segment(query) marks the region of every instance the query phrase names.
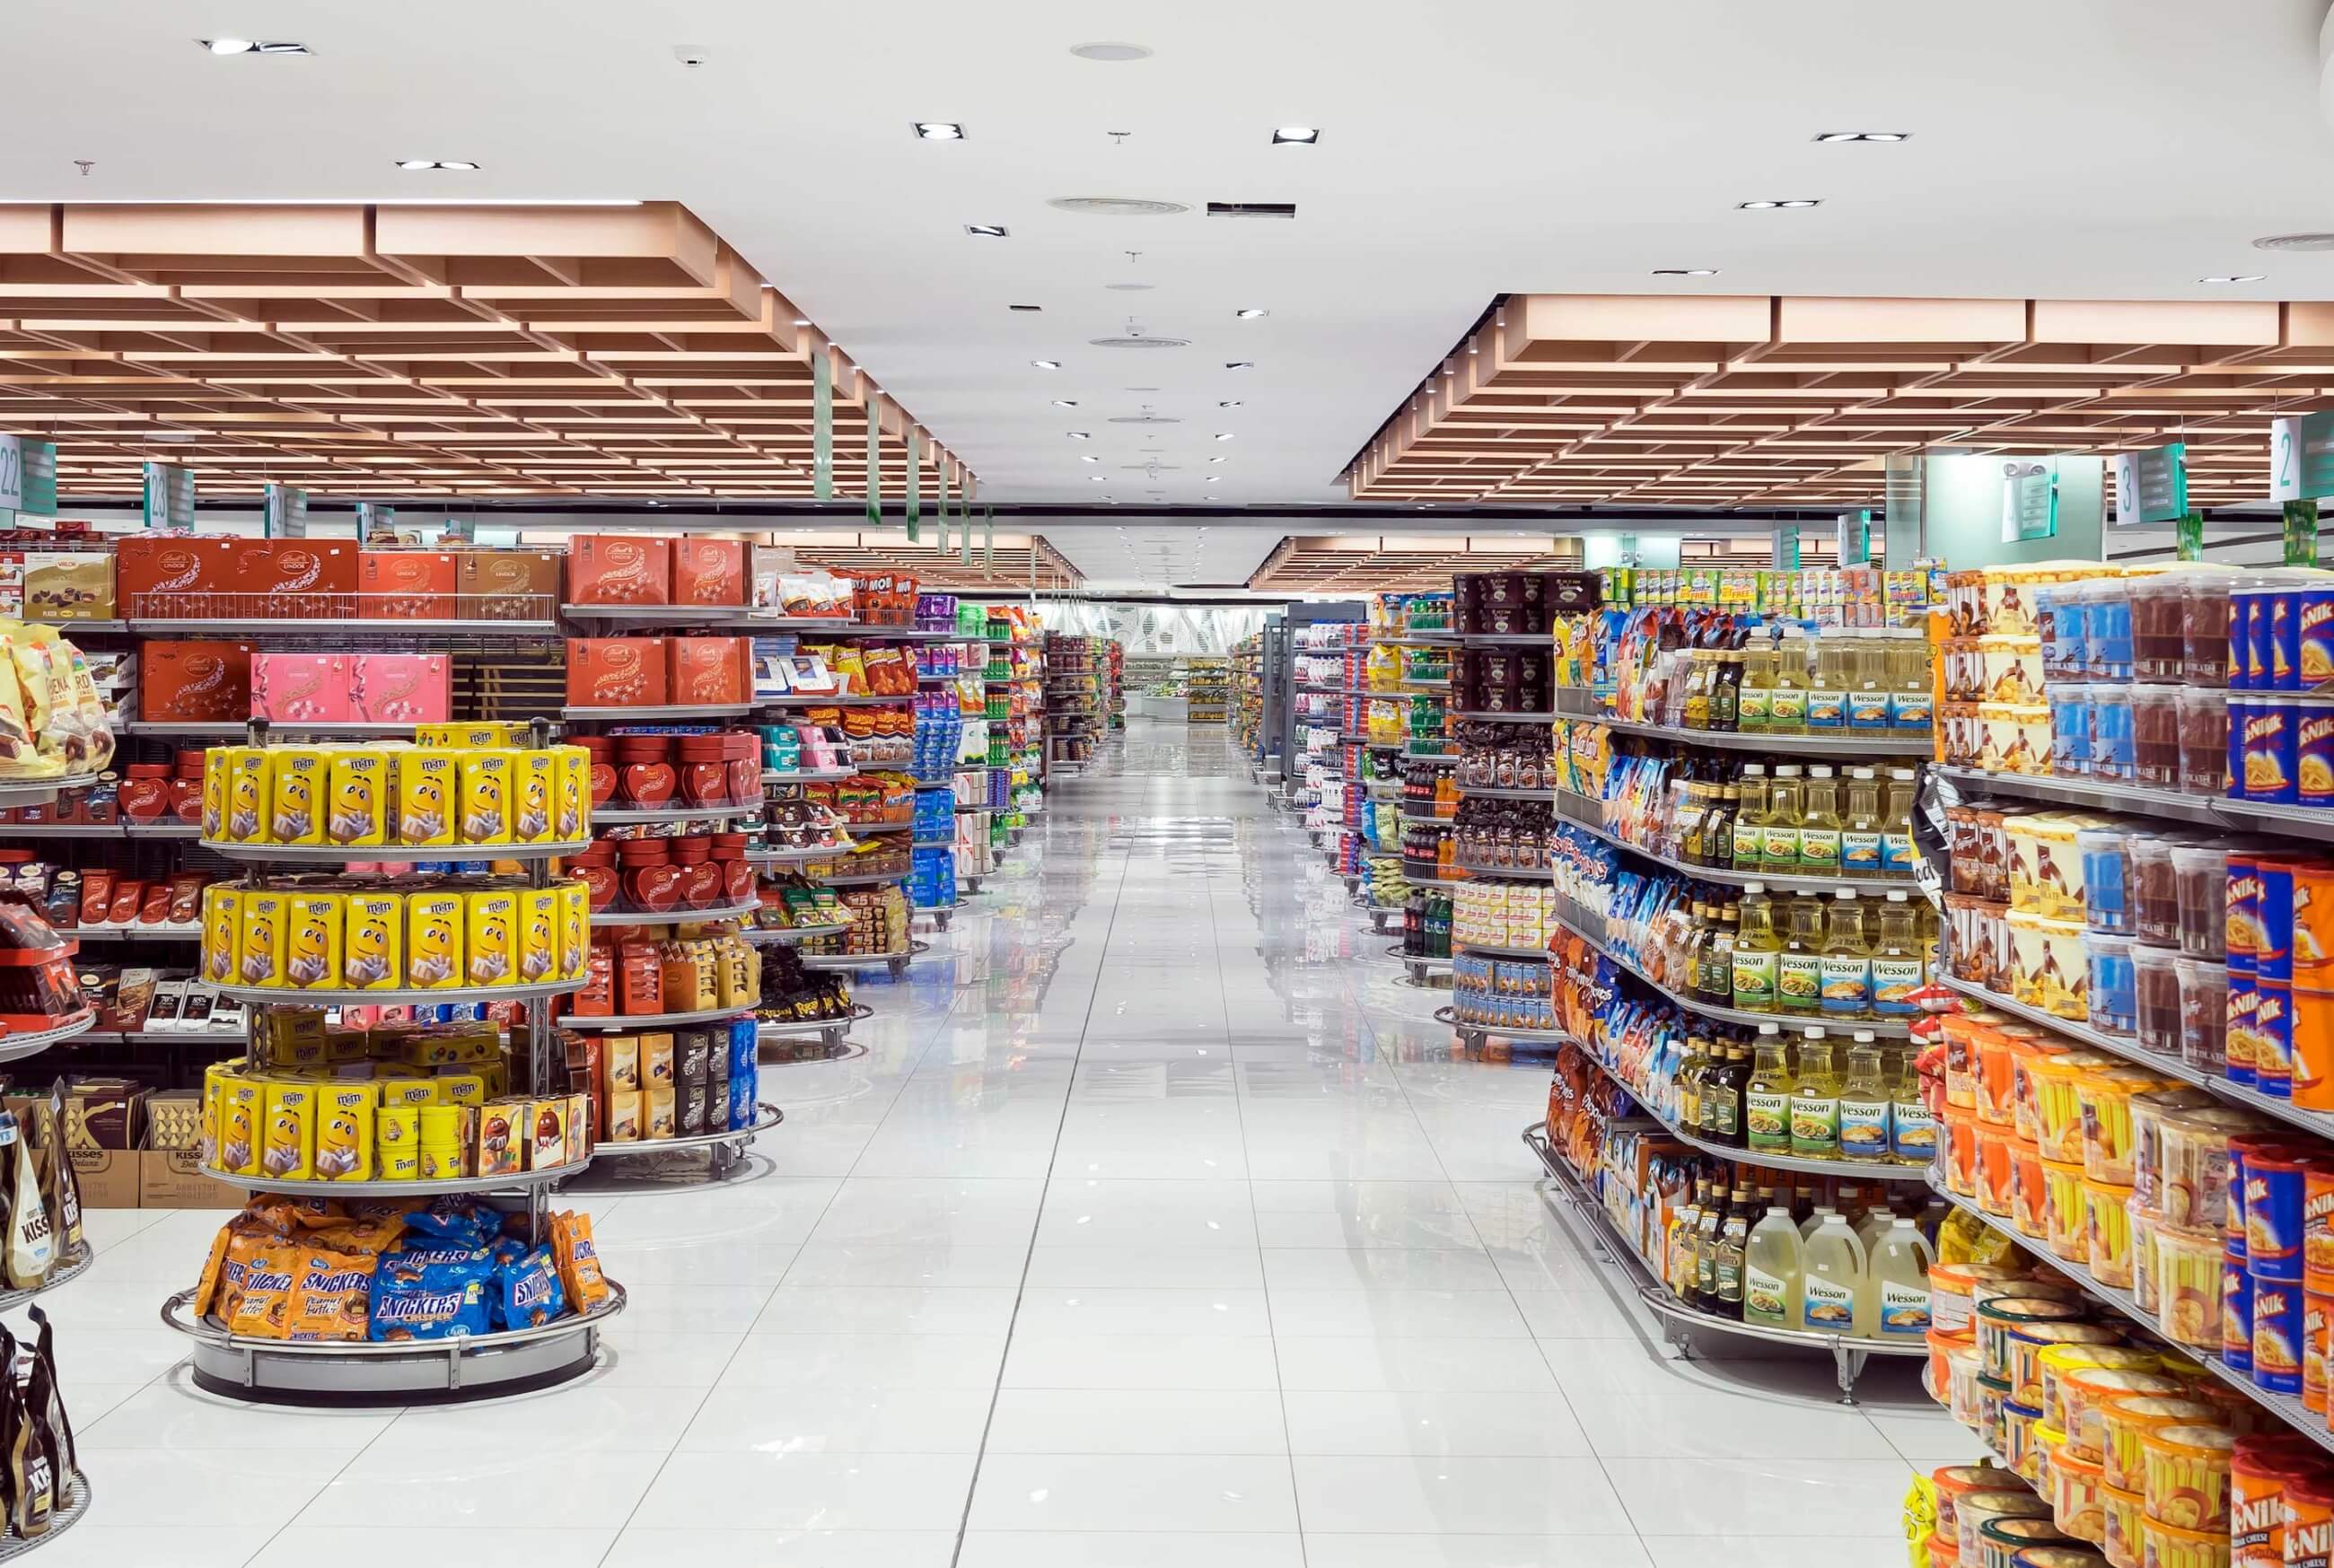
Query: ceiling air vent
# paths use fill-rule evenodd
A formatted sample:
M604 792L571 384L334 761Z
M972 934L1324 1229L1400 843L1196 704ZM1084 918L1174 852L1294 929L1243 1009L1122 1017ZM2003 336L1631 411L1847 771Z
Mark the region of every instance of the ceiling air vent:
M2275 252L2320 252L2334 251L2334 233L2320 232L2305 232L2261 237L2252 242L2253 248Z
M1207 216L1284 218L1294 219L1297 210L1294 203L1232 203L1210 201L1207 205Z
M1185 204L1144 198L1080 197L1051 198L1046 204L1056 210L1093 216L1166 216L1184 213L1191 209Z
M1091 346L1118 349L1168 349L1190 346L1190 341L1165 337L1124 336L1100 338L1089 341Z

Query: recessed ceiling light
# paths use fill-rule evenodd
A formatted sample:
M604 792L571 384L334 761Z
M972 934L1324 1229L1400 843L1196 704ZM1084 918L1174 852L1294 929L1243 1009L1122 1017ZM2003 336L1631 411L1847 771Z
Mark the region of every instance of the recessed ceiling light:
M398 159L395 166L401 170L411 172L430 171L467 172L477 171L480 167L477 162L466 160L417 159Z
M1317 128L1303 126L1282 126L1275 129L1270 140L1274 145L1289 144L1310 145L1317 143L1321 133Z
M1243 308L1236 310L1236 319L1252 319L1268 316L1270 311L1261 308Z
M1220 400L1218 407L1222 408L1235 408L1242 406L1241 400L1232 399L1230 400Z
M963 226L969 236L979 237L1008 237L1008 230L1005 226L980 224L968 224Z
M911 123L914 135L921 139L941 140L962 140L965 134L961 124L955 122L920 121Z
M310 53L305 45L295 42L266 42L225 37L213 39L198 39L198 43L210 53L218 55L276 54L288 55L304 55Z
M805 327L814 324L809 319L797 317L793 319L793 324L798 327Z
M1911 133L1889 131L1828 131L1816 134L1813 139L1819 143L1897 143L1909 140Z
M1049 370L1061 369L1061 362L1049 360L1035 360L1030 362L1033 367Z
M1074 408L1079 406L1077 400L1074 399L1056 399L1052 400L1052 406L1062 408Z
M1105 476L1097 475L1089 476L1090 482L1105 482Z
M1210 476L1203 477L1203 482L1208 483L1214 483L1218 482L1219 476Z
M1224 432L1215 434L1214 438L1218 441L1228 441L1235 438L1235 433Z
M1086 463L1099 463L1102 459L1096 455L1081 455L1079 461Z
M1209 457L1208 461L1211 464L1220 464L1228 460L1223 455Z
M1069 431L1066 433L1069 438L1083 440L1091 439L1091 433L1083 431Z
M1075 56L1092 61L1110 63L1130 62L1150 57L1153 52L1149 46L1126 42L1093 42L1072 46L1069 52Z
M1820 205L1820 199L1790 198L1787 199L1762 199L1738 203L1738 210L1755 210L1811 208Z
M1224 368L1230 370L1242 370L1254 368L1253 362L1248 361L1230 361L1225 363Z
M2205 284L2230 284L2262 281L2266 274L2228 274L2224 275L2211 275L2199 278L2196 282Z
M1701 277L1719 275L1719 268L1664 268L1653 270L1651 275L1663 276ZM1471 348L1471 353L1477 351Z
M1037 304L1020 303L1008 304L1008 311L1015 313L1035 313L1042 311L1042 307Z

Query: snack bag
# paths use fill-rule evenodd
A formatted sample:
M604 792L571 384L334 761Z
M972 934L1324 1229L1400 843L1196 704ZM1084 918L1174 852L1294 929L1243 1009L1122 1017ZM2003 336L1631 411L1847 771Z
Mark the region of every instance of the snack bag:
M256 1250L246 1264L240 1292L227 1320L228 1332L237 1335L281 1340L288 1336L293 1292L303 1255L298 1250L279 1243Z
M337 891L293 894L286 902L284 980L288 989L338 989L342 984L346 897Z
M294 1341L362 1342L368 1336L370 1299L378 1263L376 1255L318 1250L302 1255L292 1289L285 1338Z
M376 1273L371 1300L368 1336L372 1342L429 1341L490 1332L487 1268L482 1263L474 1275L457 1265L444 1270L425 1270L421 1278L410 1278L383 1268Z
M507 1244L516 1247L519 1256L501 1262L497 1268L493 1305L494 1327L504 1330L539 1326L559 1318L565 1311L565 1294L551 1252L545 1248L526 1250L522 1244Z
M333 1087L323 1092L316 1133L315 1174L320 1178L366 1180L372 1179L378 1092L372 1084L358 1087Z
M405 1216L408 1228L423 1238L457 1241L470 1246L483 1246L500 1235L502 1223L499 1213L463 1197L440 1197Z
M561 1211L551 1216L552 1242L560 1278L570 1302L580 1314L594 1312L609 1298L609 1288L600 1268L589 1216L576 1211Z

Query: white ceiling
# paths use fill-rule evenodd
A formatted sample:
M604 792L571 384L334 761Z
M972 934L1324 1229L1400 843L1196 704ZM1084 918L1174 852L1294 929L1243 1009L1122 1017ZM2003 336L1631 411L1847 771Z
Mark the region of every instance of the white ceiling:
M656 7L628 0L424 0L372 7L272 0L27 0L9 9L11 129L0 149L0 196L9 199L672 197L695 208L979 475L985 500L1272 505L1336 499L1341 467L1498 293L1690 289L1754 293L2334 298L2334 255L2268 255L2247 247L2257 235L2334 226L2329 134L2318 102L2320 0L1968 0L1953 6L1741 0L1489 0L1442 9L1377 0L1152 7L1066 0L807 7L733 0ZM1104 219L1052 211L1049 197L1134 196L1191 204L1187 216ZM190 40L212 33L306 42L312 58L213 58ZM1297 221L1205 219L1207 200L1296 201ZM1145 332L1191 338L1186 350L1101 351L1085 340L1125 331L1130 314ZM1151 59L1097 64L1067 52L1097 38L1147 43ZM1816 146L1816 131L1912 130L1902 146ZM401 156L477 159L476 175L400 175ZM960 120L966 142L916 141L914 119ZM1740 200L1813 196L1817 211L1740 213ZM1318 124L1317 148L1268 146L1271 127ZM1148 405L1183 422L1153 430L1107 423ZM1720 266L1716 280L1654 280L1660 266ZM2267 280L2229 290L2193 280L2259 270ZM969 222L1008 225L1007 240L968 238Z

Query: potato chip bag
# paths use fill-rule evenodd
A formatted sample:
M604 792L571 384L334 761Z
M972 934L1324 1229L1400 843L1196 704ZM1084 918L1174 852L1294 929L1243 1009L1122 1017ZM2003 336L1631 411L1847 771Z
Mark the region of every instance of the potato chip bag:
M298 1249L277 1244L255 1250L246 1264L239 1294L227 1325L231 1333L241 1336L282 1340L288 1336L293 1292L303 1255Z
M609 1298L610 1289L601 1271L589 1216L576 1211L561 1211L552 1215L550 1222L555 1264L569 1302L579 1314L596 1311Z
M329 1342L362 1342L368 1336L370 1295L378 1264L374 1255L318 1250L300 1255L292 1291L285 1338L292 1341Z

